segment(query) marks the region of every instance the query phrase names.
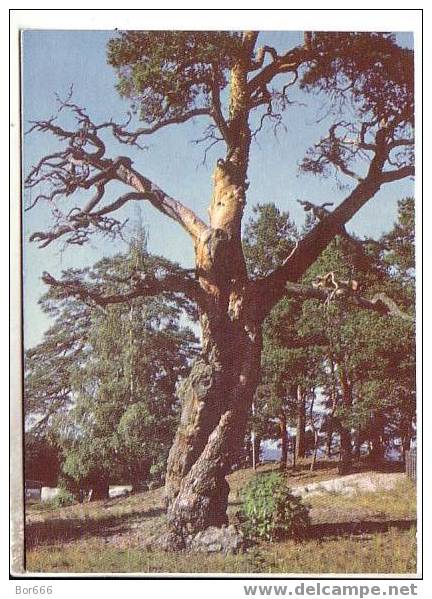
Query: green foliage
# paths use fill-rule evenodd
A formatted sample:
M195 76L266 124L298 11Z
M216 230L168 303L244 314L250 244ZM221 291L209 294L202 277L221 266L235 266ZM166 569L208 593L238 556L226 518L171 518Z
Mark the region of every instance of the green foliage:
M308 341L299 335L299 319L302 313L302 301L284 297L273 309L264 322L263 333L263 348L261 364L261 383L257 390L255 397L256 414L254 418L250 418L249 425L260 437L280 437L281 433L276 421L283 412L289 423L294 423L298 411L297 384L309 388L317 383L315 347ZM287 212L282 212L273 204L261 204L254 209L254 217L249 221L245 230L243 245L249 272L256 276L264 276L282 264L292 250L299 235L297 228ZM319 334L314 341L319 342Z
M87 338L91 320L89 306L73 298L59 298L51 291L39 300L44 312L55 321L45 333L42 342L35 347L27 350L24 359L24 406L26 425L39 437L48 435L54 420L67 413L72 404L71 385L72 372L83 364L88 357L88 347ZM65 272L66 277L78 275L76 270L71 269Z
M210 110L211 100L211 91L214 85L223 90L228 81L227 72L240 50L240 34L236 32L170 31L128 31L122 33L108 43L108 63L117 69L118 79L117 88L121 96L132 100L132 109L140 113L140 118L149 124L180 118L191 110L203 108Z
M301 301L284 298L274 308L263 325L262 382L255 396L256 415L249 423L260 436L276 437L280 434L275 425L282 410L290 423L294 425L298 405L295 388L299 384L306 392L306 399L314 394L306 390L319 389L321 398L320 419L321 430L357 429L360 442L373 438L379 429L385 437L400 437L406 442L410 438L415 411L415 331L412 323L393 316L382 316L372 311L359 309L343 299L332 301L328 307L316 300ZM414 205L411 198L399 202L399 217L392 230L377 242L339 236L327 247L305 275L303 282L309 285L316 276L333 271L337 280L354 278L359 281L362 295L372 298L376 293L386 293L407 313L414 311ZM279 264L289 252L290 242L297 234L287 214L282 214L272 205L261 205L256 211L255 219L247 225L244 245L250 271L259 275L266 273ZM309 425L314 417L307 409Z
M287 212L281 212L275 205L271 204L259 204L253 207L254 217L250 219L246 227L243 242L243 249L249 272L255 276L264 276L270 273L283 262L293 248L298 237L298 232L294 223Z
M261 539L271 541L285 537L291 537L297 539L304 537L310 524L309 509L302 501L300 497L294 496L288 486L284 477L280 474L274 472L256 477L248 484L243 494L243 504L241 513L242 525L247 537L251 539Z
M27 420L30 426L36 420L45 424L37 426L40 434L52 436L60 448L63 474L68 481L67 488L74 491L77 485L86 488L126 481L139 486L150 477L160 478L178 421L178 407L175 392L178 379L186 375L195 345L195 338L189 329L180 325L180 319L186 310L190 315L189 303L172 294L159 298L138 298L128 303L108 306L103 312L51 290L43 300L43 307L57 319L39 346L27 351L26 364L27 368L25 391ZM138 232L132 240L128 254L103 259L91 268L64 273L89 285L103 283L107 292L121 292L121 281L127 281L139 271L150 278L177 266L147 252L145 236Z
M382 240L385 247L384 254L384 259L390 266L394 268L399 276L409 284L413 285L414 281L415 257L415 205L414 198L404 198L398 202L398 219L393 228Z
M52 502L55 507L58 508L66 507L75 503L76 503L76 499L72 493L66 489L61 487L58 493L54 498Z
M320 32L313 35L312 46L321 55L321 59L312 64L305 72L300 85L307 89L319 90L328 93L334 101L339 97L342 103L348 96L352 98L354 105L363 112L378 118L399 119L402 112L408 122L413 119L414 93L413 64L413 51L397 45L394 35L382 33L356 32L341 32L337 33Z
M190 333L178 327L176 310L157 299L150 299L136 302L132 305L113 306L107 309L105 314L95 315L89 338L92 348L92 353L85 365L74 372L73 387L76 391L76 400L68 415L69 426L73 428L64 443L65 451L64 471L75 479L88 480L98 479L125 480L139 484L148 478L152 464L165 463L177 422L177 413L175 389L177 378L185 374L187 366L186 356L188 343L193 340Z

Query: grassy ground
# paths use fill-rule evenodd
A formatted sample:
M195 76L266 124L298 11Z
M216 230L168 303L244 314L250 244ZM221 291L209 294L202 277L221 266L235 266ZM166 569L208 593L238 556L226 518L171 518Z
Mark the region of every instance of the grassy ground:
M125 498L71 506L60 509L30 507L27 514L26 540L27 550L27 570L31 572L82 572L203 573L208 572L247 573L407 573L416 571L415 498L415 486L402 475L393 490L360 494L350 497L328 492L310 497L312 525L308 538L299 543L289 540L273 544L262 543L242 554L234 556L201 555L195 560L191 554L177 553L159 553L143 549L146 540L160 531L164 525L163 488ZM241 490L254 474L252 470L240 470L229 476L231 489L229 515L232 521L239 507ZM336 473L332 464L327 464L312 475L304 468L289 478L291 486L302 485L334 477ZM260 468L258 473L274 468L268 465Z

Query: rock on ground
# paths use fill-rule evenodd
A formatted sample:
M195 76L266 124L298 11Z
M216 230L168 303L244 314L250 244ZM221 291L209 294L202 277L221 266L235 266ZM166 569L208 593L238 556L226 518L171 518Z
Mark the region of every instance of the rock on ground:
M326 493L335 493L343 495L353 496L359 492L375 492L383 490L389 490L395 487L398 482L404 477L404 473L380 473L366 474L360 473L314 483L304 486L299 486L292 489L293 494L300 495L304 497Z
M244 546L244 535L233 525L219 528L217 527L210 527L196 534L188 543L188 547L193 551L211 553L220 552L226 554L233 553L237 553L243 550Z
M243 533L237 529L234 525L230 525L219 528L211 526L193 536L183 538L170 531L168 531L157 537L151 539L145 544L147 548L166 551L178 551L187 550L195 552L232 554L241 552L244 548L245 544Z

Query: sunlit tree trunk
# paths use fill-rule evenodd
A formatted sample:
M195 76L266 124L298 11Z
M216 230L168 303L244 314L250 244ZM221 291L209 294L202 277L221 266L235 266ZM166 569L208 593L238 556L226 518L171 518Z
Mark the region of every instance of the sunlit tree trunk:
M226 477L242 446L250 407L259 379L262 343L260 322L254 316L259 299L248 282L241 243L241 220L246 199L246 178L250 140L246 87L247 83L247 67L240 60L232 69L231 80L230 127L232 144L225 160L219 160L214 173L214 189L209 209L210 227L196 244L196 267L205 298L200 307L202 350L180 392L182 403L181 421L169 456L166 483L169 528L180 538L185 538L211 525L220 526L227 523L228 485Z
M317 458L318 449L319 443L319 435L318 431L314 428L314 445L312 459L310 467L310 471L313 472L315 469Z

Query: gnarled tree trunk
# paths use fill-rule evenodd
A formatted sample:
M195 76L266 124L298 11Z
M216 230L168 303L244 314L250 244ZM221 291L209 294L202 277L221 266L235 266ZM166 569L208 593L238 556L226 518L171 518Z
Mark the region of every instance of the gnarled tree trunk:
M229 323L227 318L224 329L220 329L222 348L211 342L204 344L207 350L195 363L189 376L183 385L180 392L183 402L181 421L169 456L166 485L166 492L168 503L168 521L170 528L182 537L195 533L211 525L220 526L227 523L226 513L229 489L225 479L243 443L248 414L253 395L258 382L261 350L261 332L258 325L253 331L247 330L236 321Z
M199 307L202 336L202 352L181 388L182 410L181 421L168 460L166 487L168 526L180 542L211 525L220 526L227 523L227 509L229 488L225 478L243 443L249 409L259 380L262 344L261 331L261 317L256 317L259 298L252 283L248 281L241 243L241 221L246 200L246 179L250 141L250 130L248 124L247 65L240 58L231 73L230 130L230 146L226 160L219 160L214 173L214 190L209 209L210 226L195 243L196 263L200 285L204 293ZM250 60L250 52L245 51L245 62ZM251 45L255 41L251 33Z

